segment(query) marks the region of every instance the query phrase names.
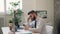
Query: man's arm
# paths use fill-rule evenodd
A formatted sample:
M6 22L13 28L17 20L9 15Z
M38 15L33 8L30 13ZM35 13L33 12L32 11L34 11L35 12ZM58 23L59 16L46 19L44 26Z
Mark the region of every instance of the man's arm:
M38 21L37 19L37 27L35 28L31 28L28 30L35 32L41 32L42 29L45 25L45 21L43 19L39 19Z

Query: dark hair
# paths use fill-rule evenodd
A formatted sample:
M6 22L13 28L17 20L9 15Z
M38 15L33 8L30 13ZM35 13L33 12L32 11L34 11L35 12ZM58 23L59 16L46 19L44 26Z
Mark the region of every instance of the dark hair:
M37 12L33 10L32 9L29 13L28 11L28 15L34 13L37 15Z

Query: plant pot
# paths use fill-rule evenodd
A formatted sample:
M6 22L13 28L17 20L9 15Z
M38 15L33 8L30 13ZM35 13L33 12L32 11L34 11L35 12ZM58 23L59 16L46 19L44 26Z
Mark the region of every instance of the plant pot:
M13 27L13 23L9 23L9 27L11 31Z

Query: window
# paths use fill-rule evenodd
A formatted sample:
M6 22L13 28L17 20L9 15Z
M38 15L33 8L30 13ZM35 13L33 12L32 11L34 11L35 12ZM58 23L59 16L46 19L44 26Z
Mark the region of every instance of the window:
M4 0L0 0L0 13L4 12Z
M6 0L6 10L7 12L5 13L10 13L9 9L13 8L10 3L12 2L16 2L20 1L20 4L16 7L22 9L22 0Z
M18 8L22 9L22 0L9 0L3 1L5 0L0 0L0 14L1 12L4 13L5 12L4 9L6 7L6 13L9 13L9 7L13 7L10 5L10 2L16 2L20 1L20 6L19 4ZM5 1L6 3L7 4L4 3ZM6 5L7 6L5 6L5 5Z

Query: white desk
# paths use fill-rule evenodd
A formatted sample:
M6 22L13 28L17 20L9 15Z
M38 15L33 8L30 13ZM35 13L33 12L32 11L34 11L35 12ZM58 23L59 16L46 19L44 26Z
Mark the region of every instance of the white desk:
M47 34L52 34L53 27L51 26L46 25L47 30ZM7 27L2 27L2 30L3 34L8 34L9 30L9 28ZM23 33L23 30L19 30L19 32L14 32L17 34L21 33L22 31ZM32 33L35 34L40 34L38 33ZM27 31L26 30L26 32L27 32Z
M21 34L32 33L31 31L27 30L16 30L19 31L14 33L17 34Z

